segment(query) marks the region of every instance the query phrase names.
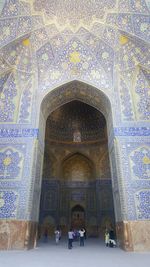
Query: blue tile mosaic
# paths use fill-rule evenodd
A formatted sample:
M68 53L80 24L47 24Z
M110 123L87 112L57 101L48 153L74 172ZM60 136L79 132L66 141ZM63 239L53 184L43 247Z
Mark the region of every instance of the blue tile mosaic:
M149 149L146 147L142 147L136 150L131 154L130 153L130 158L133 165L132 164L132 168L134 176L138 178L139 179L150 179L150 149Z
M15 218L16 216L17 204L18 198L18 194L14 191L0 191L0 218L6 219L9 218Z
M21 157L18 152L14 151L10 148L10 149L5 150L2 152L0 152L0 179L12 179L16 178L19 174L20 170L19 164L21 160Z
M143 220L145 219L148 220L150 219L150 190L144 190L139 192L138 191L135 195L135 199L137 212L137 217L140 221L140 219Z

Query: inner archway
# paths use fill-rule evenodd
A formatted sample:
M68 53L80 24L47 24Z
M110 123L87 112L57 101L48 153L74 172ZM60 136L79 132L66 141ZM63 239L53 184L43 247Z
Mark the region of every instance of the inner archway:
M52 96L55 92L50 93L53 101L47 96L42 103L43 112L42 116L47 117L45 140L45 150L43 175L40 218L41 232L44 231L43 224L44 218L50 215L54 218L55 224L49 228L52 234L58 224L61 228L63 233L66 234L69 227L73 224L72 217L72 211L73 207L80 206L84 208L84 223L82 221L88 232L89 236L96 236L103 235L106 227L115 227L115 223L113 201L112 193L111 174L109 161L108 138L111 130L110 125L112 125L111 109L109 99L100 91L95 89L95 96L90 96L90 87L80 82L73 82L62 87L61 97L56 99ZM58 92L56 88L56 94L58 97ZM71 91L72 86L75 90Z
M71 225L72 229L74 229L78 230L82 228L85 228L85 211L83 207L80 205L78 204L74 206L71 211Z

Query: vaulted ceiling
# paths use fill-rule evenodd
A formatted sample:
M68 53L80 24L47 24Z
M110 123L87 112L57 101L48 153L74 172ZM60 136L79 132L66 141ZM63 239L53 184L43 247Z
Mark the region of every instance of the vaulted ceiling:
M76 134L80 140L75 140L75 142L94 141L99 141L106 138L106 122L104 116L99 111L92 107L86 104L79 101L73 101L66 104L57 109L51 113L47 120L46 135L46 140L54 141L59 142L57 141L64 142L73 142ZM81 136L78 136L78 132L79 134Z
M120 69L125 69L139 63L147 68L147 63L146 59L148 55L147 44L150 39L150 30L149 26L150 18L149 13L150 1L140 0L122 0L118 1L110 0L96 0L92 1L82 0L41 0L29 0L23 1L15 0L3 1L0 2L0 46L1 68L0 73L4 72L8 72L15 68L23 72L31 73L33 70L37 69L39 73L39 79L45 77L43 73L49 68L52 80L59 77L56 66L54 78L50 66L55 64L60 65L63 71L67 69L69 64L75 65L80 63L83 72L89 70L89 65L94 64L98 61L104 76L106 71L109 75L111 79L114 62L116 58ZM74 66L72 73L77 74L79 70ZM93 72L93 77L99 77L99 72ZM134 58L129 62L131 58L124 57L124 53Z

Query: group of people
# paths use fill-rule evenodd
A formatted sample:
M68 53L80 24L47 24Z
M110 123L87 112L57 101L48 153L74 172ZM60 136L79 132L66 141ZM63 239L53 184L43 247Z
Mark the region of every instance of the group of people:
M68 232L68 249L72 249L73 245L72 247L72 244L74 240L75 238L75 240L79 237L80 242L80 246L84 246L84 241L86 237L85 235L86 233L85 229L81 228L79 231L75 230L73 231L70 227L70 230Z
M73 241L75 241L79 240L79 242L80 246L84 246L84 242L86 238L86 230L83 228L82 228L79 230L72 230L70 227L70 230L68 232L68 249L72 249L73 245ZM113 230L114 229L107 230L109 229L106 229L105 234L105 245L108 247L116 247L115 234ZM55 240L56 244L58 244L61 238L61 231L58 227L54 232L55 236ZM45 237L45 241L47 241L48 237L48 232L46 228L44 235Z
M84 246L84 241L86 237L86 233L85 229L81 228L83 229L77 230L72 230L70 227L70 230L68 232L68 249L72 249L73 245L72 246L73 241L77 241L79 238L80 244L80 246ZM60 229L56 229L54 232L55 236L55 240L56 244L58 244L61 238L61 231Z
M111 230L106 229L105 234L105 245L108 247L116 247L115 235L113 229L109 229Z

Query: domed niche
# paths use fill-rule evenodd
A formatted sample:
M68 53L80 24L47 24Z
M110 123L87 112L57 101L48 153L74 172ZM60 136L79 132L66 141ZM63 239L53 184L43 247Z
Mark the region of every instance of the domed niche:
M102 113L93 107L80 101L74 100L58 108L50 114L47 120L46 135L46 139L50 141L61 142L78 143L99 141L106 137L106 121Z

